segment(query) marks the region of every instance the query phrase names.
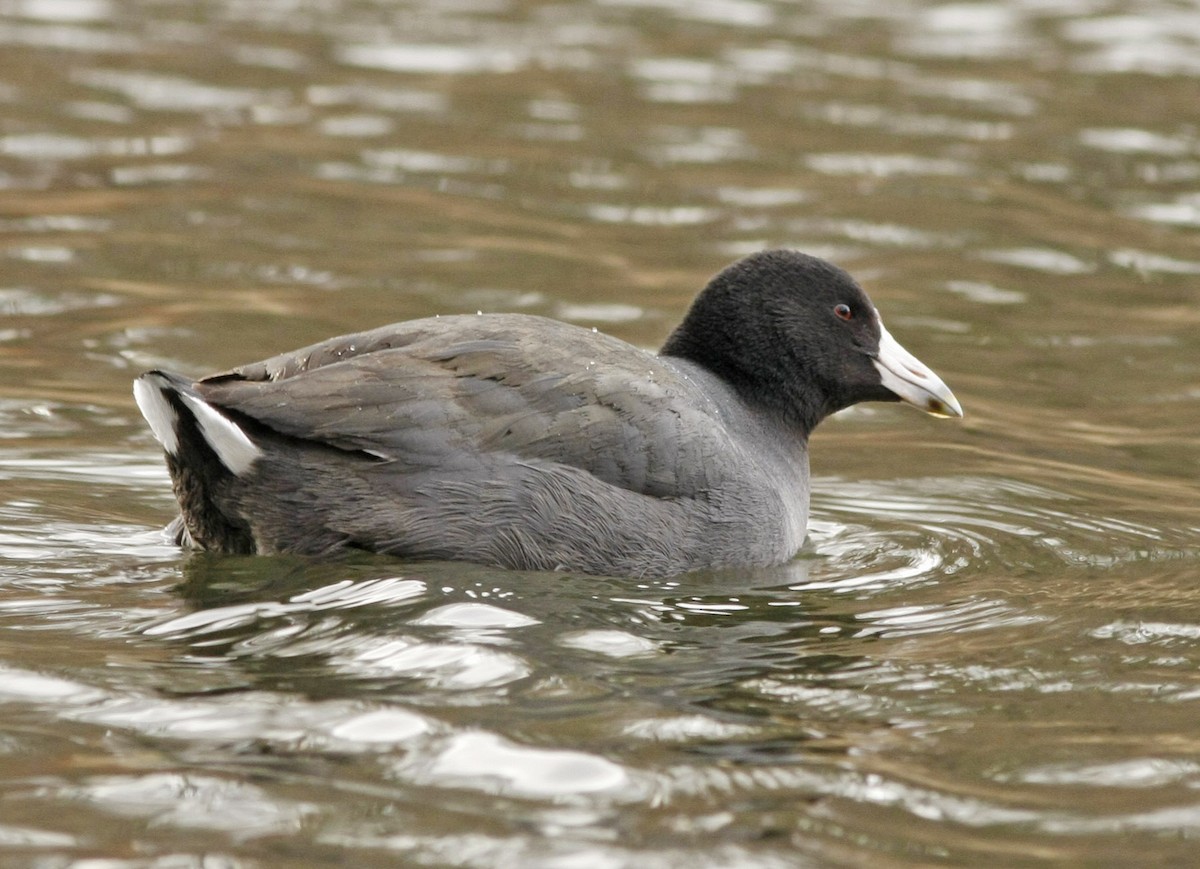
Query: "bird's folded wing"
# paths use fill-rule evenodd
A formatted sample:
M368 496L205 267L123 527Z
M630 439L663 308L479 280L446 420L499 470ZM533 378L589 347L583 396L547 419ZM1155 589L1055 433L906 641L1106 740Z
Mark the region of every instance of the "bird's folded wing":
M718 419L717 411L697 387L653 355L606 336L550 320L521 316L451 317L414 321L332 340L199 381L196 388L205 399L285 435L367 453L422 472L497 455L559 463L585 470L607 483L644 494L665 497L692 497L713 485L722 465L720 457L736 449Z

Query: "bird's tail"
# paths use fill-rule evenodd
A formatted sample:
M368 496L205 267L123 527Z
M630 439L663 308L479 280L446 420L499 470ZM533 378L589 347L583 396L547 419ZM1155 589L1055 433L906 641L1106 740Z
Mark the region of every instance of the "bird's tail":
M203 548L236 552L254 552L255 545L247 522L232 510L229 503L229 493L235 480L247 475L262 455L262 450L226 412L205 401L188 378L155 369L142 375L134 383L134 396L155 437L164 448L176 495L181 505L183 522L179 540L192 542Z

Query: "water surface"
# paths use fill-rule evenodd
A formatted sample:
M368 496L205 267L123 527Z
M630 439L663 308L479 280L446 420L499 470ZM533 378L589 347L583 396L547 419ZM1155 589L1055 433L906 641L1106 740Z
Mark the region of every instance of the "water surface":
M1193 860L1200 829L1200 250L1200 9L1178 2L783 3L760 0L432 3L47 0L0 7L0 850L4 865L112 867L374 865L601 867L1179 865ZM862 279L895 335L954 387L968 418L946 424L895 406L860 406L826 423L813 439L814 519L803 555L785 567L643 581L501 571L369 557L333 561L185 556L158 536L173 507L162 459L131 401L130 379L152 365L202 374L344 332L434 313L520 311L557 316L652 348L664 338L704 279L737 255L780 244L832 258Z

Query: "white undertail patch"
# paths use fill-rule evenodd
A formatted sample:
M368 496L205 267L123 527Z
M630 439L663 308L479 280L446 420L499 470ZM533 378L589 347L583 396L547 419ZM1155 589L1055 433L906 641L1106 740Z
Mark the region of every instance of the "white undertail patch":
M163 381L154 374L146 374L135 380L133 386L135 400L141 412L147 421L155 438L170 455L175 456L178 451L178 436L176 430L178 419L176 412L162 392Z
M239 427L214 408L195 396L180 392L180 397L193 413L206 441L226 468L236 476L244 475L262 454L260 450Z

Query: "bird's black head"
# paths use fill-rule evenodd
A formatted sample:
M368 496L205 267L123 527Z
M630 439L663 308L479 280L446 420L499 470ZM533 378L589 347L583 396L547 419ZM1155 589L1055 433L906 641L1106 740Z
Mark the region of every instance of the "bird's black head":
M933 414L961 417L961 408L943 382L890 337L869 297L847 272L821 259L790 250L772 250L753 254L725 268L710 281L661 350L663 355L686 358L718 374L752 404L769 407L806 434L828 415L861 401L907 401Z

